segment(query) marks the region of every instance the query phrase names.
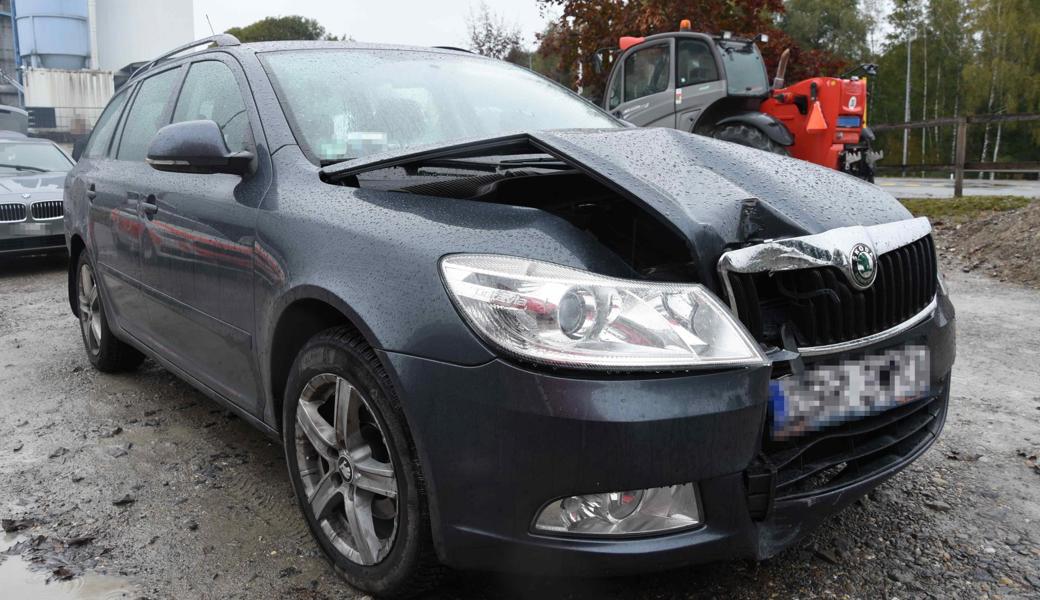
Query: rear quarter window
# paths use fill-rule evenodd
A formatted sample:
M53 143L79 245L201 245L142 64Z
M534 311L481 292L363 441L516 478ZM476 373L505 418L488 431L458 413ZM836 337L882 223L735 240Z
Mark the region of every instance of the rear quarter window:
M123 90L112 99L102 113L97 122L83 151L83 156L89 158L100 158L106 155L120 115L129 95L127 91Z

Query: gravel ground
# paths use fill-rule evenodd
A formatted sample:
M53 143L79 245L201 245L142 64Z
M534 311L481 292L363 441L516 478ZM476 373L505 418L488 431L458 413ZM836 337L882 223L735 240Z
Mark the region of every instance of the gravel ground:
M1021 284L1035 289L1040 287L1040 263L1035 259L1040 251L1040 202L1033 202L1028 205L1014 210L980 215L966 222L955 220L935 223L940 260L950 266L950 270L958 269L964 272L978 272L999 280Z
M93 372L83 353L78 328L65 300L63 259L6 260L0 267L0 513L6 529L20 529L0 537L0 590L25 590L25 597L270 598L348 598L361 596L336 578L320 557L293 502L279 446L149 361L138 373L114 376ZM548 579L460 573L436 598L776 598L1040 597L1040 472L1035 457L1040 447L1040 292L954 270L948 280L958 311L959 359L955 369L950 415L942 439L921 459L798 546L765 563L735 562L625 579ZM80 582L42 584L44 577Z

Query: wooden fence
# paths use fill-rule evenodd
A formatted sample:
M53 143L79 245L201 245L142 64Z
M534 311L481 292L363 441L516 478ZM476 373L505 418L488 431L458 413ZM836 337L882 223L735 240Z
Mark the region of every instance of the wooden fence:
M916 129L941 126L955 126L956 130L954 160L954 164L932 164L928 163L900 165L877 165L877 169L906 171L910 170L953 171L955 183L954 196L961 197L963 193L963 177L965 171L1006 172L1040 172L1040 162L966 162L967 134L967 127L971 124L1002 123L1013 122L1040 121L1040 114L1008 114L1006 115L979 115L952 117L905 123L870 125L873 131Z

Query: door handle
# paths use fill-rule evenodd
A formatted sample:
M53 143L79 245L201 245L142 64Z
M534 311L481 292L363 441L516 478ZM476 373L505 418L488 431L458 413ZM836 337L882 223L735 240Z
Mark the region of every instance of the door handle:
M93 201L96 197L96 186L94 183L90 183L87 187L86 196L88 200Z
M156 195L152 194L148 194L143 200L140 205L142 211L146 218L151 220L157 212L158 208Z

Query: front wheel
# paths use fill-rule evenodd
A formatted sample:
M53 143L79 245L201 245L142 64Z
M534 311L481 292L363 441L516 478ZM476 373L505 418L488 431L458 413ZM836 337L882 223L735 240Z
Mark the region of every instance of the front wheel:
M742 123L729 123L717 127L713 132L712 137L765 151L785 156L789 155L786 148L768 137L765 133L758 129Z
M358 334L342 327L318 334L305 345L296 359L287 384L283 415L283 443L293 489L312 534L333 566L351 585L383 597L411 597L435 585L441 573L433 549L426 499L415 454L402 412L388 378L375 355Z

